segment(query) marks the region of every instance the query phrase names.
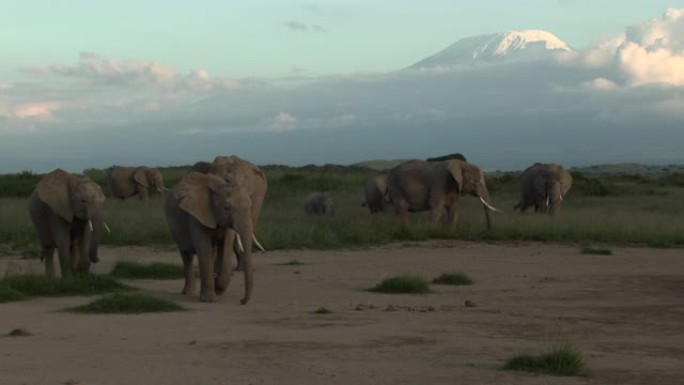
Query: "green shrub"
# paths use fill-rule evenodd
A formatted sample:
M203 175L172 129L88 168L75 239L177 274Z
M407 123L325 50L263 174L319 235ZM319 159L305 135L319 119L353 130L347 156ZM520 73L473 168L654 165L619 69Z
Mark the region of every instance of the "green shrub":
M402 293L419 294L431 293L427 279L419 275L403 274L394 277L388 278L384 280L371 289L371 291L383 293L394 293L398 294Z
M585 363L581 354L576 348L569 344L563 344L546 352L538 354L523 354L515 356L508 360L504 368L508 370L525 371L551 374L563 376L581 376L586 374L587 368Z
M141 293L113 293L100 298L88 304L72 308L66 310L71 312L93 314L129 314L152 313L180 311L186 310L185 308L171 301Z
M117 278L140 279L179 279L184 277L184 268L180 265L156 262L147 265L136 262L128 261L121 261L116 263L110 275Z
M444 273L437 277L431 281L436 284L451 285L470 285L474 282L469 276L464 273Z
M50 277L42 275L18 275L14 276L8 276L0 281L0 302L16 301L33 297L46 296L50 297L65 296L90 295L108 292L126 290L132 289L118 282L113 278L105 276L93 275L78 276L63 278Z

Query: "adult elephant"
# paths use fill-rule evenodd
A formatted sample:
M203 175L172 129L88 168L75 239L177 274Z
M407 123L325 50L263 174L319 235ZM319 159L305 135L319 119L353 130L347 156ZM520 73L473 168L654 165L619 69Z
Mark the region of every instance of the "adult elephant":
M523 214L529 206L534 206L536 212L548 213L552 215L558 214L563 198L571 188L573 180L571 174L560 165L555 163L541 164L543 163L535 163L521 173L520 196L520 200L514 208Z
M185 284L182 293L187 295L195 292L195 279L193 269L194 254L198 256L201 283L200 300L204 302L214 302L217 295L223 294L229 284L232 272L230 268L229 255L233 251L241 255L245 280L245 292L241 304L246 304L250 299L253 285L251 252L254 228L251 212L252 202L247 190L230 178L228 181L216 175L188 172L166 197L165 204L165 213L170 232L179 249L184 266Z
M208 173L216 175L245 189L251 201L250 213L252 225L256 227L268 187L266 175L259 167L246 160L242 159L237 156L217 156L208 168ZM238 259L237 270L241 270L243 266L241 255L235 255ZM254 245L263 251L265 250L253 235Z
M43 176L37 184L29 199L28 205L30 217L35 227L42 248L41 257L45 264L46 275L54 276L54 249L57 248L62 278L77 273L88 273L91 262L98 262L98 245L104 224L102 214L105 197L99 185L86 177L78 177L59 168Z
M313 192L305 198L304 208L307 215L334 215L334 201L330 195L326 193L320 192Z
M163 182L163 177L160 171L156 168L142 166L140 167L113 167L108 170L106 177L106 182L113 196L122 199L128 198L137 194L141 200L148 200L148 187L153 186L163 196L165 188Z
M361 205L368 208L371 214L382 212L389 206L389 198L387 186L387 173L382 173L365 182L364 188L365 202Z
M408 224L408 212L431 211L431 219L434 224L438 222L446 207L449 226L456 226L458 218L458 203L461 196L467 194L478 197L483 205L486 219L487 229L491 229L491 211L500 211L489 204L490 198L483 173L478 166L456 159L434 162L414 160L403 163L391 170L388 176L388 192L397 214L402 216L404 223Z

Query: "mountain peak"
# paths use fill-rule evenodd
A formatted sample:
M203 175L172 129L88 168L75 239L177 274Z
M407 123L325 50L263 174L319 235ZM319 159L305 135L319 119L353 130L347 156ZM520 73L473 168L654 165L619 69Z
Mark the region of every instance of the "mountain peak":
M491 63L507 61L533 60L546 58L559 52L573 52L569 45L551 33L541 30L520 30L473 36L461 39L443 50L410 66L409 69L415 69L437 67L468 66L480 63Z

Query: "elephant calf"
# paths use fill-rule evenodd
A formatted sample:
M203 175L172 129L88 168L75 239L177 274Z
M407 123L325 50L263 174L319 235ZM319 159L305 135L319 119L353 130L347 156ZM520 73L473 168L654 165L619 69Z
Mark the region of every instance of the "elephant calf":
M390 203L387 186L387 174L379 174L366 182L364 186L365 202L361 205L367 207L371 214L382 212L388 207Z
M327 193L317 192L313 192L306 197L304 207L306 215L334 215L334 202L332 198Z
M529 206L534 206L535 212L547 213L551 215L557 214L560 210L561 203L564 197L572 186L572 175L560 165L553 163L546 164L536 163L529 167L521 173L520 196L520 200L514 208L523 214Z

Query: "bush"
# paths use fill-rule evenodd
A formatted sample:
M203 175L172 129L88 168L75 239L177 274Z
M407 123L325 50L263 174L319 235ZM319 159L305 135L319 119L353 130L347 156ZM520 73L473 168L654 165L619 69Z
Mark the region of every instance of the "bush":
M88 304L68 309L67 311L79 313L96 314L129 314L152 313L182 311L186 309L171 301L140 293L113 293L98 299Z
M464 273L444 273L437 277L438 278L433 279L433 283L437 284L452 285L470 285L474 282L471 278Z
M416 275L406 274L401 275L385 279L374 287L371 291L383 293L391 293L398 294L402 293L417 294L423 294L433 292L429 287L428 282L424 277Z
M504 368L508 370L526 371L551 374L563 376L581 376L586 374L587 369L582 356L580 352L570 344L563 344L548 351L540 354L523 354L515 356L508 360Z
M64 296L89 295L98 294L115 291L130 290L131 288L120 283L111 277L94 275L78 276L63 278L50 277L41 275L18 275L6 277L0 281L0 302L16 301L32 297L45 296L51 297Z

